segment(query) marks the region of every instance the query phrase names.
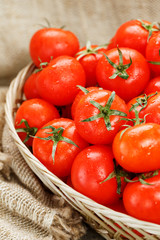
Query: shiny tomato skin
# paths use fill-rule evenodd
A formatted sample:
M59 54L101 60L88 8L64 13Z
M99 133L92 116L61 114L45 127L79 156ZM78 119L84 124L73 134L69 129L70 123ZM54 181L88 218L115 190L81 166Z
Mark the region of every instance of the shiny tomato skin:
M15 127L16 129L25 127L25 125L24 123L20 124L21 120L24 119L27 121L30 127L35 127L39 129L40 128L46 123L49 122L49 121L60 117L59 114L59 113L55 106L52 105L44 100L36 98L32 99L31 99L24 101L17 111L16 113L15 120ZM22 141L24 141L26 137L26 133L22 132L18 132L18 134ZM30 139L25 144L31 146L32 144L33 139L32 138L28 138Z
M65 177L69 175L73 161L77 154L84 148L88 146L88 143L80 137L75 127L74 121L66 118L60 118L49 122L42 127L49 126L51 126L57 129L57 128L62 127L64 130L62 136L71 139L74 143L78 145L78 147L75 146L69 143L67 143L63 141L59 141L56 149L54 162L53 163L52 153L53 141L51 140L48 141L36 138L34 138L33 143L33 153L46 168L57 176L60 177ZM42 129L41 127L35 136L38 137L47 137L51 135L47 133L52 131L49 129Z
M112 147L114 156L119 165L121 166L128 171L136 173L141 173L151 171L153 171L159 168L160 168L159 154L160 144L160 126L159 124L151 123L147 123L143 124L137 125L127 129L122 135L121 131L115 136Z
M82 91L79 91L79 92L76 96L72 104L71 111L72 119L74 119L77 106L81 98L85 95L87 94ZM98 90L100 88L96 87L87 87L89 88L85 88L90 92L91 92L95 90Z
M76 59L80 62L84 69L86 76L86 87L95 86L96 86L97 82L96 73L96 67L99 60L103 55L103 51L104 52L107 50L104 48L100 49L99 49L96 54L88 54L84 56L78 60L79 55L76 56ZM93 49L99 46L97 45L91 45L92 50ZM84 47L80 49L79 52L82 51L86 50L86 47Z
M155 176L147 179L145 181L151 185L142 184L139 182L132 183L128 183L125 188L123 194L123 201L125 208L129 215L130 215L138 219L159 224L160 224L160 176L160 172L157 173L159 174ZM136 181L136 178L132 179Z
M145 108L141 110L141 108L143 107L139 106L136 108L139 113L139 117L144 119L145 117L145 122L148 123L155 123L160 124L160 92L158 92L158 93L148 99L147 104L147 106ZM133 98L127 105L129 110L131 108L132 104L135 104L136 102L136 98ZM135 118L135 113L133 109L131 112L130 110L130 116L131 118Z
M37 31L32 37L30 41L30 47L29 45L30 53L31 57L36 66L39 67L40 62L50 62L51 58L55 58L63 55L74 56L79 49L79 41L75 34L70 31L62 30L64 29L50 28L45 28Z
M38 73L32 73L26 81L24 85L23 91L25 95L26 99L40 98L39 94L38 93L36 85L36 81L40 73L41 72L36 72Z
M52 61L52 65L50 65L41 71L37 80L37 84L36 84L39 95L44 99L53 104L58 106L62 106L67 105L72 103L76 95L79 91L79 90L76 85L80 85L84 87L86 82L85 73L82 66L81 65L75 58L68 56L60 56Z
M123 56L123 64L129 64L130 60L130 56L132 60L132 63L128 69L126 71L129 76L128 79L124 79L118 76L114 79L110 79L111 76L115 73L116 69L113 67L111 65L108 61L104 55L99 61L97 65L96 73L97 75L97 80L99 84L99 86L103 88L111 91L115 91L117 95L123 99L127 102L136 96L142 93L145 88L150 78L150 71L147 63L143 55L137 51L133 49L125 48L120 48L121 51ZM119 63L119 56L117 48L113 48L113 49L106 51L106 54L111 61L118 65Z
M159 52L160 46L160 32L158 32L154 34L149 41L146 48L146 57L147 61L160 62L160 56ZM149 66L151 70L151 72L153 75L155 77L160 75L160 65L157 65L150 63L149 62Z
M115 48L118 44L119 47L126 47L134 49L138 51L142 54L145 55L145 52L148 41L149 31L144 28L139 20L131 20L124 23L118 28L116 33L115 36ZM144 23L149 25L152 23L145 20L142 20ZM155 32L152 32L152 36L154 33ZM155 25L154 27L158 29Z
M149 94L153 93L157 91L160 92L160 76L158 76L154 78L149 81L144 91L145 94Z
M74 189L88 197L99 203L104 205L109 204L116 202L119 198L119 196L116 191L117 191L117 182L115 177L103 183L100 183L107 178L110 173L114 171L113 155L112 151L110 147L106 145L94 145L89 147L88 147L83 150L78 154L73 163L71 171L71 179Z
M99 118L96 120L88 122L82 122L82 120L86 119L100 113L100 111L94 106L90 103L91 99L99 103L100 105L105 106L108 100L111 95L111 92L107 90L100 90L100 89L89 93L81 98L81 99L77 105L76 111L75 114L75 118L74 118L77 130L82 137L88 142L92 144L111 144L116 134L120 129L120 128L125 122L124 120L120 121L121 116L110 116L111 128L110 132L107 129L103 118ZM128 112L127 107L124 101L117 95L116 94L112 104L111 109L122 111L128 115Z

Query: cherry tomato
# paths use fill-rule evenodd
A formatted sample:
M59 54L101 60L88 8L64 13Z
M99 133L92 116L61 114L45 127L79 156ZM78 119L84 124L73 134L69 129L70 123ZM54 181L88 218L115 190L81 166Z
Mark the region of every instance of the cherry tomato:
M123 195L123 200L126 211L132 216L141 220L147 221L155 223L160 224L160 193L159 195L160 189L160 172L158 172L158 174L145 180L149 185L143 184L139 182L128 183L124 190ZM137 178L132 179L136 181Z
M103 55L103 52L106 51L106 47L104 46L100 47L102 46L94 45L90 45L90 43L87 43L87 46L80 49L78 53L76 55L76 59L80 62L84 69L86 76L86 87L95 86L96 86L97 82L96 73L96 67L99 60Z
M52 61L52 65L50 65L41 71L37 80L37 89L40 96L44 99L55 105L60 106L67 105L72 103L76 95L79 91L77 87L77 85L85 86L86 81L85 78L85 74L82 66L81 65L75 58L67 56L60 56Z
M149 41L147 45L146 52L146 58L149 62L149 66L154 76L155 77L160 75L160 32L159 32L155 34L154 34Z
M74 118L77 130L82 137L87 141L92 144L107 144L112 143L113 139L120 128L125 122L124 120L120 121L121 117L127 116L128 112L127 107L124 101L113 92L105 90L95 90L82 97L78 104L76 108L75 117Z
M131 20L124 23L118 28L116 33L115 36L115 48L118 44L119 47L126 47L134 49L138 51L142 54L145 55L145 52L147 44L150 38L153 34L154 33L158 31L158 27L154 25L153 27L152 23L145 20Z
M148 94L158 91L160 92L160 76L156 77L150 80L147 85L144 91L145 94Z
M31 135L35 135L36 131L40 128L46 123L53 119L58 118L60 117L58 111L54 106L47 102L41 99L35 98L36 99L32 99L24 101L17 111L15 118L15 127L17 130L18 134L22 141L24 141L27 145L31 146L33 139L29 136Z
M160 168L159 154L160 144L160 124L150 123L143 124L145 123L128 128L126 131L124 131L122 135L122 131L118 132L114 139L112 147L113 147L113 153L116 160L120 166L121 166L128 171L137 173L141 173L155 170L159 168Z
M106 55L101 58L98 62L96 72L97 76L97 80L100 86L105 89L112 91L115 91L118 96L119 96L127 102L142 92L146 86L150 78L150 71L147 63L145 59L142 54L133 49L125 48L118 49L114 48L113 49L106 51Z
M84 148L88 146L88 143L80 137L75 127L74 121L66 118L60 118L49 122L46 124L37 132L33 141L33 154L38 158L41 163L53 173L59 177L65 177L69 175L73 161L77 154Z
M114 203L109 206L111 209L117 211L115 212L120 212L126 214L127 214L127 210L126 212L123 202L124 201L120 198L117 202Z
M26 99L40 98L39 94L38 93L36 85L36 81L40 73L41 72L35 72L37 73L32 73L26 81L24 85L24 88L23 89Z
M30 54L33 61L38 68L41 62L50 62L51 59L63 55L74 56L79 49L79 41L75 34L69 31L63 30L64 29L50 28L45 28L37 31L32 37L30 41Z
M113 155L112 151L110 147L106 145L94 145L89 147L88 147L83 150L78 154L73 163L71 171L71 179L74 189L97 202L104 205L109 204L116 202L119 198L119 194L117 192L117 182L115 177L102 183L114 170Z

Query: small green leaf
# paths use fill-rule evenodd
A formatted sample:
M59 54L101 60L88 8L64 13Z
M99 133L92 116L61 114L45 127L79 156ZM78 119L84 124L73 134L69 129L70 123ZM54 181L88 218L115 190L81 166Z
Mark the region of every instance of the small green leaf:
M93 100L91 100L90 103L98 109L101 110L103 108L102 105L101 105L97 102Z
M127 114L123 112L118 110L110 109L110 115L123 116L123 117L127 116Z
M82 122L88 122L96 120L103 117L103 115L104 114L100 113L98 114L97 114L93 116L83 120L80 121Z
M106 179L105 179L101 182L99 183L101 184L115 177L116 176L115 171L114 171L110 173Z
M112 129L111 124L109 117L105 117L105 119L104 117L105 125L108 131L110 131Z
M103 53L103 54L109 63L110 65L116 69L117 69L118 65L111 61L105 53Z
M61 141L63 141L70 144L74 145L74 146L79 148L80 147L71 140L71 139L64 137L63 138L62 136Z
M87 89L79 85L75 86L77 87L83 92L86 94L90 93L89 92Z
M110 108L111 106L115 97L115 91L113 91L108 99L107 104L106 102L105 108L111 109Z
M156 65L160 65L160 62L158 61L147 61L150 63Z

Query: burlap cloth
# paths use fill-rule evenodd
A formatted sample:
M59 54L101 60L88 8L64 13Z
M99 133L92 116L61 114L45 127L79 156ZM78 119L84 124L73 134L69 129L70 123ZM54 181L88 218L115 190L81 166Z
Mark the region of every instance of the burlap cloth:
M62 198L55 195L48 191L30 169L21 155L12 138L9 134L8 128L4 120L4 108L5 94L6 90L0 90L0 240L53 240L51 239L59 240L78 240L86 233L86 229L82 221L82 217L67 204Z

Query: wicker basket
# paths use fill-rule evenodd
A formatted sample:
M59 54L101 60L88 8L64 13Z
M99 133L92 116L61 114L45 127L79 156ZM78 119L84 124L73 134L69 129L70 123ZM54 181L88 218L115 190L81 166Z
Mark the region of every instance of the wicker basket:
M22 92L23 86L25 81L34 70L34 65L30 64L19 72L17 76L11 83L7 94L5 110L6 116L6 121L9 127L12 136L16 144L27 163L33 171L50 190L54 193L60 195L70 204L78 211L84 216L85 221L101 235L106 239L126 239L130 240L137 239L135 240L146 239L151 240L160 239L160 226L156 224L151 223L139 220L122 213L120 213L99 204L79 193L67 185L62 181L43 166L33 155L23 143L18 136L14 127L14 111L17 106L18 99L22 99Z

